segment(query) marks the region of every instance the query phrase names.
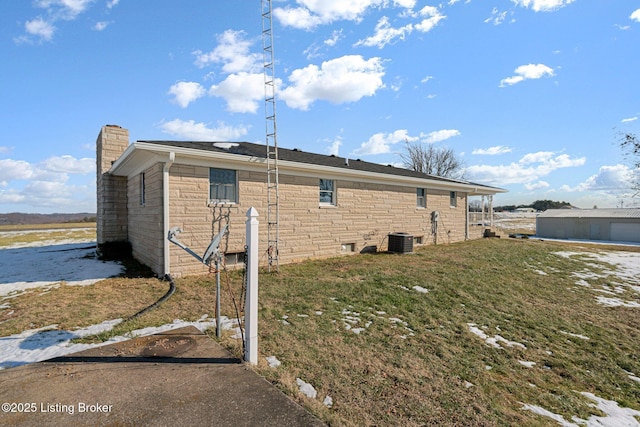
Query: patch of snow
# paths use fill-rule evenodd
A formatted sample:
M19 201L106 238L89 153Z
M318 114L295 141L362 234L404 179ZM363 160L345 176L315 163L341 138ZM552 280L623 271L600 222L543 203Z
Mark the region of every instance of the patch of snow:
M274 368L280 367L281 363L277 358L276 356L267 356L266 359L269 365L269 367Z
M307 318L310 316L306 314L297 314L297 317L303 318Z
M519 347L526 350L526 346L520 343L514 341L510 341L499 335L495 335L492 337L490 337L473 323L468 323L469 331L484 340L486 344L487 344L495 348L504 348L499 344L501 343L509 347Z
M474 384L468 381L465 381L465 388L468 388L466 389L473 387L474 385Z
M306 396L309 398L314 399L317 397L317 392L313 386L299 378L296 378L296 383L298 384L300 392L301 392Z
M534 405L524 404L521 409L530 411L534 413L551 419L557 422L562 426L567 427L577 427L578 425L574 423L566 421L562 416L551 412L541 407Z
M319 316L320 316L324 313L321 311L315 311L315 314Z
M120 275L124 270L122 264L115 262L105 262L95 258L95 247L84 244L66 244L61 245L12 249L0 249L0 296L14 296L22 293L30 289L50 286L62 282L68 285L81 286L90 285L107 278Z
M85 328L68 331L56 329L58 325L51 325L37 329L27 330L15 335L4 337L0 340L0 369L9 368L62 356L102 345L108 344L109 342L98 344L70 344L72 339L85 337L110 330L123 319L115 319Z
M585 340L589 340L590 338L586 336L578 334L571 333L564 331L561 330L560 333L566 335L574 337Z
M628 376L628 378L634 381L639 382L640 382L640 377L638 377L634 374L631 372L625 371L625 372Z
M626 301L628 302L623 301L619 298L608 298L601 296L596 297L598 303L604 305L608 307L623 307L640 308L640 303L633 301Z
M580 425L586 425L587 427L616 426L624 427L625 426L639 426L640 424L636 417L640 416L640 411L629 408L620 407L618 403L601 398L591 393L585 392L579 393L596 403L589 406L596 408L607 415L601 416L591 415L588 420L583 420L577 417L571 417L575 422L570 422L564 419L561 415L555 414L541 407L534 405L524 404L521 409L531 411L537 414L551 419L563 426L572 427L576 427Z
M351 331L356 334L359 334L365 330L365 328L352 328Z
M519 363L523 366L528 367L526 368L531 368L536 365L536 363L531 361L528 361L518 360L518 364Z
M323 403L327 408L332 408L333 404L333 399L329 396L328 395L324 398Z
M181 320L176 320L172 323L156 327L151 327L135 330L124 336L114 337L102 343L92 344L72 344L71 340L88 336L111 330L114 326L120 323L123 319L117 319L103 322L99 324L70 331L58 330L56 325L51 325L46 327L24 331L20 333L0 339L0 369L8 368L45 360L89 349L127 340L134 337L151 335L192 325L201 331L215 327L215 319L208 321L209 316L205 315L195 322L189 322ZM224 331L238 326L237 320L221 316L221 327Z
M429 290L420 286L413 286L413 289L417 291L417 292L424 293L428 293L429 291Z
M387 319L393 323L398 323L403 325L404 326L408 326L407 322L404 321L396 317L391 317Z

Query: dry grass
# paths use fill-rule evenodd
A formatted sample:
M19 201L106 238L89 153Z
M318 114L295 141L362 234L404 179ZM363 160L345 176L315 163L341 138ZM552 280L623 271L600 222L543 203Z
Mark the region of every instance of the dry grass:
M411 255L369 254L281 266L281 273L260 275L260 361L257 371L329 424L342 426L369 425L556 425L521 408L523 403L539 405L568 419L575 415L585 419L597 411L577 392L586 391L640 410L640 390L624 371L640 374L640 317L636 308L609 308L596 304L597 291L577 285L569 273L583 269L585 261L562 258L552 253L561 250L597 250L601 248L568 246L554 243L508 239L487 239L457 244L422 247ZM151 278L106 280L85 288L60 287L41 295L37 292L14 298L10 303L16 315L0 325L0 336L30 327L57 323L62 328L86 326L119 317L127 317L155 301L167 290L167 283ZM113 333L120 334L135 328L170 323L175 319L194 320L205 314L214 315L214 277L177 279L177 293L159 307L131 323L119 326ZM490 336L497 334L527 347L492 348L469 331L468 323L475 323ZM240 274L234 271L228 279L223 275L223 315L235 317L229 291L239 298ZM303 398L296 384L296 377L310 383L318 390L318 399ZM239 356L239 343L227 336L221 341ZM270 369L263 357L275 355L283 365ZM326 394L334 398L331 410L321 403ZM518 360L536 362L533 368L524 367ZM414 286L426 287L428 293L416 292ZM587 341L562 332L590 337ZM627 300L639 297L627 291ZM360 334L353 333L353 328L363 328Z
M61 241L90 241L96 239L96 223L65 223L63 224L53 224L0 226L0 248L5 247L10 247L16 245L27 245L34 242L50 242L54 244Z

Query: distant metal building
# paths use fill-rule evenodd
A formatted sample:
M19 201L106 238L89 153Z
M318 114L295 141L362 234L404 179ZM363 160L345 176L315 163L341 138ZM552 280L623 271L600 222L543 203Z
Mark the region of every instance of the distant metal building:
M594 240L625 242L640 242L640 209L635 208L619 209L550 209L538 215L536 222L536 236L543 238Z

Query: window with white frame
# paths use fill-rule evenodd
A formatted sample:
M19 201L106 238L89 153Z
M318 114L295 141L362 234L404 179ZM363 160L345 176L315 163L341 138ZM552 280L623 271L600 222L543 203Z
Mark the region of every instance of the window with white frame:
M416 191L416 206L419 208L426 208L426 190L423 188L417 188Z
M336 200L335 181L327 179L319 179L319 201L321 205L336 205Z
M146 192L145 173L143 172L141 173L140 174L140 205L143 206L145 205L146 197Z
M450 207L456 207L457 205L457 192L455 191L451 191L450 194Z
M237 180L237 172L234 170L215 168L210 168L210 192L209 197L211 203L238 203Z

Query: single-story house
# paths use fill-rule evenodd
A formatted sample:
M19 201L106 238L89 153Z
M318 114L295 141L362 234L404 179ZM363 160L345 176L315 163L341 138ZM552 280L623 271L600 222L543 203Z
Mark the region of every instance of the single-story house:
M221 245L227 264L237 263L244 251L246 213L252 206L258 211L260 224L260 251L263 263L267 261L267 151L265 145L243 142L139 141L129 144L128 130L108 124L102 128L96 142L97 174L97 242L99 250L106 252L123 244L130 245L133 256L160 276L169 273L175 276L206 273L207 268L179 247L167 241L168 231L175 227L182 229L179 240L196 253L203 253L215 235L227 224L228 232ZM293 149L278 148L279 184L278 261L282 263L368 251L386 251L389 233L408 233L416 245L453 242L482 237L484 229L470 227L467 213L469 196L492 196L507 190L465 181L432 176L401 168L330 155L321 155Z
M621 242L640 242L640 208L620 208L618 209L550 209L538 215L536 221L536 236L543 238L573 239L588 240L597 240Z

